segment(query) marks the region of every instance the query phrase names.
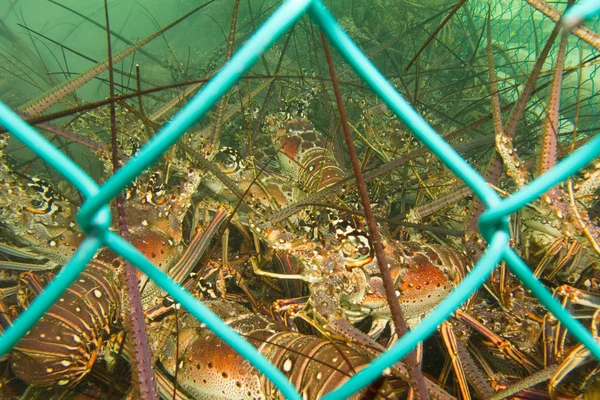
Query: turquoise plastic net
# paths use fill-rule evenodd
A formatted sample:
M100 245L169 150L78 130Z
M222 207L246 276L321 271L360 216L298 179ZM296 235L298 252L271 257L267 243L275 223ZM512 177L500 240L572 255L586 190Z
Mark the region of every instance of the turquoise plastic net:
M78 222L87 236L70 261L29 307L0 338L0 355L9 352L15 344L43 315L77 277L101 246L107 246L137 267L185 308L246 358L278 387L286 398L295 399L301 398L291 383L250 344L230 328L198 300L154 266L133 246L109 229L111 218L108 204L132 181L155 162L234 85L261 55L305 13L316 23L356 72L402 121L483 201L487 209L480 219L480 229L488 244L487 251L462 282L416 327L403 337L391 348L339 388L327 395L326 399L337 399L349 396L380 377L384 370L401 359L425 339L475 291L480 288L500 261L505 260L510 269L565 327L600 361L600 344L552 295L533 275L527 266L509 245L508 216L591 162L600 152L600 136L595 137L553 168L510 197L501 199L479 174L450 147L416 111L409 105L344 32L320 0L289 0L280 6L235 55L173 119L140 150L139 154L100 186L67 157L6 106L0 102L0 123L75 186L87 198L78 215ZM520 6L511 7L503 3L503 9L493 9L496 18L514 18L513 14ZM576 18L596 12L597 6L588 11L588 2L572 10ZM519 58L523 64L519 67L527 70L532 60ZM535 50L529 49L527 54L534 54ZM506 35L520 34L512 31Z
M506 57L503 61L504 67L497 65L497 72L505 76L524 75L530 73L541 50L540 38L548 36L553 28L547 17L526 2L520 1L502 1L492 3L491 16L493 23L492 33L495 41L503 44L503 51ZM578 128L584 131L597 129L599 122L594 116L598 107L597 100L594 96L595 90L595 70L581 75L581 84L573 84L580 79L580 71L572 71L569 81L564 83L561 99L561 112L565 118L561 119L561 124L565 124L574 114L574 105L578 99L589 112L578 121ZM579 48L586 49L585 55L589 56L589 46L573 35L570 35L565 58L574 64L579 60ZM488 5L483 2L473 3L472 19L476 26L484 26ZM600 25L598 19L586 24L592 31L597 32ZM504 92L511 101L516 101L517 92ZM550 53L551 57L557 53L558 41L556 41ZM566 4L553 4L562 12ZM513 80L509 79L504 85L514 84ZM541 116L544 111L540 109L536 113ZM579 88L583 88L582 93L578 93ZM467 25L468 21L463 21L463 25Z

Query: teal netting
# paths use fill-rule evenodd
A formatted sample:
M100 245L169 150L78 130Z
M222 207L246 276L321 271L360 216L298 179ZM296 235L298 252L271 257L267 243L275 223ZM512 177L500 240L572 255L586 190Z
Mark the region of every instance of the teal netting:
M515 85L522 83L533 67L542 49L540 38L547 37L555 26L548 18L524 1L506 0L492 3L491 15L493 22L492 33L497 43L502 43L502 57L496 56L496 65L499 78L521 76L520 82L510 79L502 83L500 89L512 87L511 91L504 92L512 102L518 98L519 92ZM580 98L580 105L586 108L586 112L578 122L578 127L584 131L598 129L600 122L594 117L599 106L595 93L595 68L591 71L572 70L565 78L562 89L561 110L564 117L560 121L559 130L573 128L570 122L575 112L575 105ZM565 58L565 66L567 70L585 60L592 60L597 55L597 51L584 43L574 35L570 35ZM481 2L473 5L473 20L476 26L484 26L488 4ZM544 71L550 71L557 55L558 41L556 41L544 67ZM545 110L539 105L532 104L528 111L538 116L545 115ZM597 33L600 24L598 19L587 24L590 29ZM552 3L561 14L565 11L566 3ZM464 16L463 25L468 26L468 19ZM583 52L580 56L580 48Z
M330 399L347 397L377 379L385 369L401 359L421 341L428 337L464 301L483 284L497 264L504 259L512 271L594 356L600 360L600 345L592 335L562 307L533 275L530 270L509 245L508 214L513 213L589 163L600 154L600 136L595 137L555 167L509 198L501 199L479 174L456 153L398 93L343 31L320 0L289 0L280 7L185 108L129 162L100 187L73 162L22 120L4 104L0 104L0 123L79 189L86 199L77 219L87 237L68 264L0 338L0 353L5 354L29 330L76 278L101 246L107 246L141 270L184 307L271 379L287 398L300 399L299 395L284 375L259 354L257 350L226 325L199 301L155 267L135 248L109 229L111 219L108 205L129 183L150 166L220 99L269 47L304 14L308 13L357 73L402 121L460 178L480 197L488 209L480 218L480 228L489 245L483 257L455 290L414 329L400 339L398 343L339 388L326 396ZM493 10L494 18L514 18L521 6L503 2L502 8ZM516 67L527 71L534 58L514 56L523 63ZM527 29L530 16L528 12L523 17L523 29ZM521 33L507 32L498 34L513 36ZM535 54L535 49L526 49L527 54ZM528 25L534 24L539 23L534 18ZM518 39L525 42L528 34Z

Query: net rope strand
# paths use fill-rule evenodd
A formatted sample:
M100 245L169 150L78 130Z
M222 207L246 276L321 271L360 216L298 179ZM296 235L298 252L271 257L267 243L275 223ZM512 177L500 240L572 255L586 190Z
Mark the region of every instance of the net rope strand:
M482 285L500 261L505 260L510 269L555 317L600 361L600 344L552 295L536 278L524 262L509 246L508 215L541 196L546 190L571 176L600 155L600 134L595 137L549 171L506 199L501 199L479 174L446 143L420 115L410 106L345 33L320 0L288 0L279 7L232 58L174 118L142 148L137 157L129 161L100 187L85 172L9 108L0 101L0 123L79 190L86 199L78 215L78 222L86 236L72 258L47 287L0 337L0 355L6 354L35 324L76 278L102 246L107 246L139 269L197 318L269 378L287 399L302 399L283 373L276 368L251 345L197 299L157 268L134 247L109 229L111 219L109 202L140 174L152 165L233 86L264 52L300 18L307 13L320 27L330 41L357 73L403 122L461 179L479 196L487 208L479 222L480 231L488 243L487 251L460 284L416 327L400 339L397 343L340 387L325 396L327 400L345 398L357 392L381 376L384 370L402 358L430 335L475 291ZM587 18L600 12L598 3L582 12L577 10L576 18Z

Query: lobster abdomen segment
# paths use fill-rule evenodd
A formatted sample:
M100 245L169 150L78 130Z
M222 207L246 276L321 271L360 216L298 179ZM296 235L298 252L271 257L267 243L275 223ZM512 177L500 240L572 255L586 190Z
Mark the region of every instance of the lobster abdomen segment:
M96 359L104 341L109 334L110 327L118 317L120 310L121 298L115 270L100 261L92 260L71 287L67 288L61 297L26 335L18 342L11 354L11 365L16 376L34 386L63 386L75 384L87 375Z
M257 348L259 352L284 373L304 398L313 399L320 398L349 379L353 374L366 366L371 359L366 355L354 348L325 339L292 331L285 326L271 321L263 316L252 313L242 306L235 303L220 301L213 301L206 303L233 328ZM177 384L196 399L283 399L282 395L267 378L259 374L249 363L209 330L188 314L181 325L187 326L179 331L179 335L170 337L166 346L159 358L164 367L171 376L177 376ZM368 389L364 389L353 398L362 398Z

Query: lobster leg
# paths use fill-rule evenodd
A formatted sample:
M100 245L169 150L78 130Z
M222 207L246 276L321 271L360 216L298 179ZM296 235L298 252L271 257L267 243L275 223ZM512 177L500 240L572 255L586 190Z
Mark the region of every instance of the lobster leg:
M301 280L307 282L311 282L311 278L301 274L283 274L270 272L261 270L256 259L253 256L250 260L253 270L256 275L273 278L278 279L282 279Z
M329 330L339 335L344 340L361 345L370 350L371 354L378 355L386 350L384 347L352 325L348 320L340 316L336 319L330 320L327 326ZM452 399L454 398L437 385L428 379L425 379L426 387L432 399ZM391 373L399 375L405 382L410 382L410 378L408 371L403 363L400 362L393 365Z
M580 345L573 349L558 367L557 371L553 374L548 383L548 392L552 400L556 399L556 389L558 385L566 376L570 372L583 363L592 358L590 351L583 345Z
M445 320L439 328L442 335L443 341L451 358L453 367L463 399L467 400L471 400L470 392L468 387L464 369L459 358L459 353L457 339L452 330L452 325Z
M9 261L0 261L0 269L7 269L21 271L49 271L54 269L58 266L52 262L48 262L44 264L36 264L19 262Z
M527 391L527 389L531 388L538 384L547 380L557 371L558 365L554 364L543 369L513 384L509 387L498 392L492 396L489 397L488 400L501 400L509 397L522 391Z
M559 23L562 16L560 12L555 8L544 0L526 0L529 4L545 15L556 23ZM595 48L600 50L600 38L597 34L590 30L582 26L578 26L573 28L571 32L576 36Z
M576 304L595 308L596 309L591 319L591 331L594 336L599 338L600 326L600 297L594 294L584 292L567 285L563 285L555 290L554 295L563 298L562 303L564 308L571 309L571 304ZM555 365L556 369L550 378L548 385L548 392L553 400L556 398L556 390L561 381L571 372L576 368L593 358L587 348L582 345L578 345L565 356L559 364ZM554 328L554 336L551 332L550 322L555 319L549 314L544 318L545 326L544 333L545 343L545 355L547 363L554 363L554 359L561 358L565 350L564 344L566 340L567 332L561 324L557 322Z
M504 162L507 169L507 174L514 180L518 187L524 187L529 179L527 172L524 168L512 144L512 139L506 134L501 117L500 104L498 92L497 77L494 64L492 49L492 38L491 29L490 14L488 11L487 32L487 45L490 80L491 96L493 117L495 134L496 148Z
M510 342L502 338L490 330L474 318L461 310L457 310L456 317L462 322L463 322L480 333L507 356L514 360L526 369L529 373L533 373L534 371L538 370L538 366L528 359L529 358Z

